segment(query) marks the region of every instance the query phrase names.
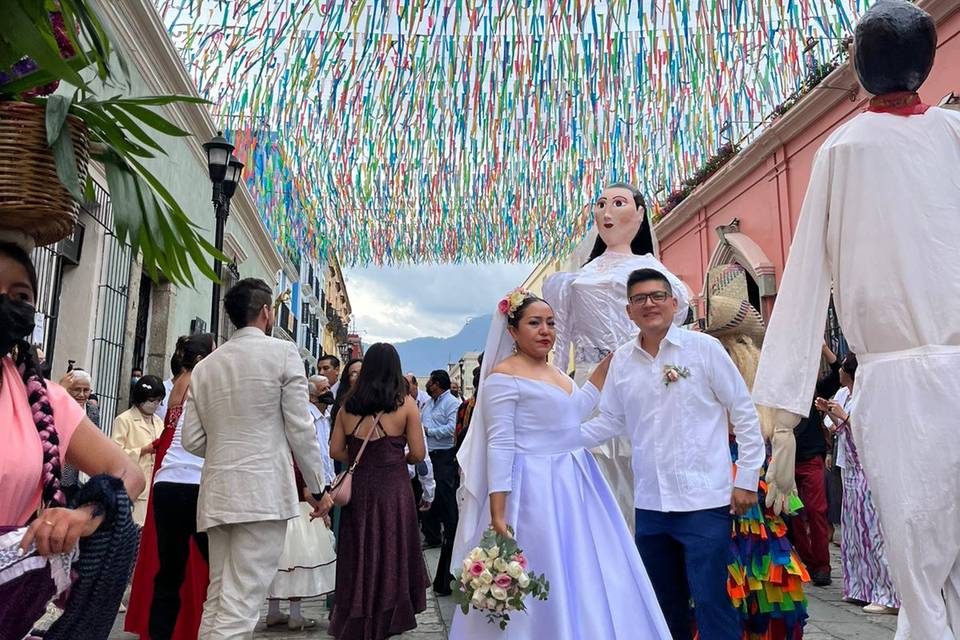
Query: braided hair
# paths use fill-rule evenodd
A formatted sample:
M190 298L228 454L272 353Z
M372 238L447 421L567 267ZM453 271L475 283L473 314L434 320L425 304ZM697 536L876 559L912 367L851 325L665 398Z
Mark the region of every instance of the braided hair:
M41 503L43 507L61 507L66 505L66 500L61 488L62 464L59 437L55 426L52 408L50 404L47 386L35 351L25 339L20 339L12 352L15 364L26 389L28 403L42 446L42 486ZM35 268L28 253L18 245L11 242L0 242L0 253L21 264L27 273L34 295L36 295L38 282Z
M62 464L59 437L55 426L52 408L50 404L47 386L42 374L39 362L29 344L25 340L21 340L16 347L17 354L15 362L26 389L28 402L42 446L43 458L41 503L43 507L62 507L66 505L66 499L61 489Z

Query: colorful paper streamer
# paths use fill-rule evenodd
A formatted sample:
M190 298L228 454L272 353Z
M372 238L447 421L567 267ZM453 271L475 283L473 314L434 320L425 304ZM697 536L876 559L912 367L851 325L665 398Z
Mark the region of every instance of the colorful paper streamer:
M433 261L532 261L566 252L590 224L588 204L608 182L624 180L640 185L649 201L660 200L726 141L737 141L753 132L771 110L799 87L809 65L829 59L870 2L864 0L350 0L155 0L156 6L199 89L246 164L245 178L268 228L282 252L322 259L333 251L345 265L385 264Z

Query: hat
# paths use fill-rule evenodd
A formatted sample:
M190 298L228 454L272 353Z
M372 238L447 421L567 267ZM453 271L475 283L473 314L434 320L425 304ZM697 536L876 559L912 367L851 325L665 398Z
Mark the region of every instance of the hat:
M753 338L758 345L762 340L765 329L761 315L749 301L746 270L736 264L726 264L711 269L707 274L706 303L707 320L705 332L717 337L735 334L747 335Z

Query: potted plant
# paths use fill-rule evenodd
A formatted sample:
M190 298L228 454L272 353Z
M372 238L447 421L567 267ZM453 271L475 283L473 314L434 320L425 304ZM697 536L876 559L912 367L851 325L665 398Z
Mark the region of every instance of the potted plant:
M177 102L200 103L200 98L181 96L124 97L122 84L128 72L121 55L112 49L108 32L88 0L12 0L4 5L4 27L0 34L0 228L20 229L46 245L71 234L80 203L92 200L93 189L87 166L91 159L103 164L113 204L116 233L142 255L144 268L156 280L161 274L172 282L193 285L193 265L211 280L217 278L210 264L211 258L226 259L211 243L204 239L168 190L143 163L165 152L151 131L173 136L189 136L152 108ZM109 90L119 88L118 94L103 99L89 85L94 79Z

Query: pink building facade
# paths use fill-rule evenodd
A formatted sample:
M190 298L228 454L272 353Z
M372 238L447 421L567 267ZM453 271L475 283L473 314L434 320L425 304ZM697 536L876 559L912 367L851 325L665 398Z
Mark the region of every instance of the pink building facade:
M864 110L870 96L859 87L852 63L845 62L729 162L656 225L662 261L688 285L697 300L696 318L704 318L703 292L706 273L714 266L734 262L744 267L753 279L751 298L765 318L769 318L801 208L815 152L834 129ZM938 55L932 72L920 91L922 100L935 105L951 93L960 94L960 4L955 0L921 0L917 4L932 14L938 25ZM904 224L910 224L910 212L904 212Z

